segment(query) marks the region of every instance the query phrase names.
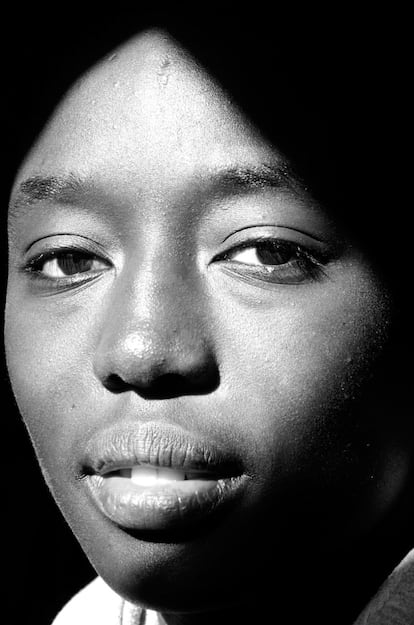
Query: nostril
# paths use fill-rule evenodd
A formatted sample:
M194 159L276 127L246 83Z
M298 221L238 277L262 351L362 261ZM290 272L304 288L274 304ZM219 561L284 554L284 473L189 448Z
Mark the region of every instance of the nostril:
M119 393L129 390L133 390L142 397L146 399L166 399L186 395L205 394L211 392L217 388L219 384L219 374L217 369L205 371L191 378L175 373L168 373L157 376L152 379L140 380L136 380L132 383L124 380L118 374L111 374L105 379L104 384L107 389L114 393Z
M115 393L125 391L129 384L124 381L119 375L115 374L109 374L103 382L105 387L109 390Z
M155 379L152 384L149 385L144 388L141 388L137 391L144 397L150 399L166 399L188 394L193 394L194 390L188 380L180 374L168 373L160 376Z

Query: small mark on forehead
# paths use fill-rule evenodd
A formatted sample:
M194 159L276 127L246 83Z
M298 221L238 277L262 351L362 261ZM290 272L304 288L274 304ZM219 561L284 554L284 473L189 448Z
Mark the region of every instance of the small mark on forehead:
M161 65L161 69L162 71L167 69L171 64L171 59L168 55L162 60Z
M171 59L170 55L166 55L162 58L157 74L158 82L161 86L165 87L168 83L173 63L172 59Z

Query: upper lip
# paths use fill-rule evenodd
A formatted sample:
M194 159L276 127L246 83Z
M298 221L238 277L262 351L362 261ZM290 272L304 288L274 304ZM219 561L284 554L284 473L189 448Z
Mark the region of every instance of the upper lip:
M138 464L148 464L158 467L168 467L187 472L200 471L213 475L220 478L237 476L242 474L240 463L236 457L213 442L203 440L178 426L156 422L135 422L120 426L119 424L96 433L89 440L86 445L82 469L82 475L94 474L101 475L124 468L128 468Z

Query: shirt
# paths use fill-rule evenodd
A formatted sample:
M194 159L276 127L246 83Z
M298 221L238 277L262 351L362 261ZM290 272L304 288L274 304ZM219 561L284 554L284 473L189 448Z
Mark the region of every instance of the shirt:
M158 625L157 613L135 606L119 597L99 576L79 592L70 600L58 614L52 625ZM408 554L390 575L357 619L353 625L414 625L414 548Z

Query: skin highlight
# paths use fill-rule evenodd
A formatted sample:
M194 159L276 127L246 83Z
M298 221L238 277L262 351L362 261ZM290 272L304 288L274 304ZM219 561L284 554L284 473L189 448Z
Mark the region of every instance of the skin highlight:
M390 334L392 299L363 251L337 229L332 219L293 172L292 164L247 120L230 97L176 42L162 32L150 31L133 38L83 76L62 101L20 169L12 193L9 224L10 262L6 317L6 354L13 389L44 475L61 510L99 574L124 598L164 613L165 623L194 625L209 622L244 622L261 607L263 615L276 614L271 589L276 582L286 591L286 603L313 583L304 580L313 568L311 557L332 565L332 554L344 553L376 527L392 509L407 480L410 452L400 431L384 415L367 412L366 392ZM179 541L134 534L114 525L94 505L84 484L84 441L115 424L130 426L136 422L174 426L230 449L248 480L244 494L233 510L206 529ZM56 258L69 250L78 252L88 270L67 281ZM260 258L273 258L276 248L279 260L268 270ZM301 558L302 576L291 562ZM308 613L318 614L316 605L307 604Z

